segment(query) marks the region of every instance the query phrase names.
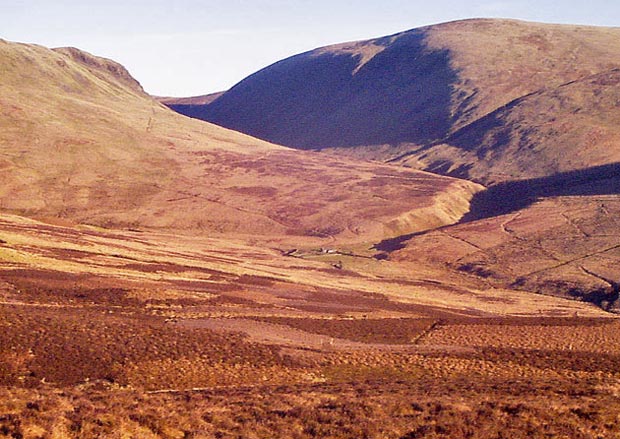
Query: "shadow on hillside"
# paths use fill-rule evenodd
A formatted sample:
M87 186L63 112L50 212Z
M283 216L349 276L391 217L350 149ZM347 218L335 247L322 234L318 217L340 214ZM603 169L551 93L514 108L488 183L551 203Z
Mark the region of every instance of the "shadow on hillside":
M371 249L376 250L383 253L374 254L374 258L380 260L388 258L388 253L389 253L405 248L407 241L417 236L423 235L429 231L422 231L390 238L383 240L371 247Z
M467 222L509 213L528 207L538 199L543 197L566 196L605 195L620 194L620 163L605 165L580 170L561 173L551 176L525 180L507 182L494 185L475 195L472 200L470 210L460 222Z
M620 162L581 170L562 173L547 177L502 183L490 187L485 190L474 195L469 212L458 223L464 223L514 212L527 207L539 199L544 197L567 196L620 195ZM378 259L386 259L389 253L402 249L410 239L428 232L424 231L385 239L371 248L383 252L374 256Z
M172 106L188 116L199 118L273 142L299 148L340 147L407 142L423 144L446 136L451 124L451 101L452 85L457 81L457 73L451 69L448 51L431 50L425 45L425 33L418 31L404 34L393 40L389 36L374 42L386 48L356 71L360 60L359 55L326 53L306 53L281 61L258 72L242 81L214 102L205 106Z

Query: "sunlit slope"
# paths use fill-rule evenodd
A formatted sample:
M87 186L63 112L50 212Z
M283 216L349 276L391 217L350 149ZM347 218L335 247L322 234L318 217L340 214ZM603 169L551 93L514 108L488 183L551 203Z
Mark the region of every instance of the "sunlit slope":
M0 210L46 218L58 218L106 226L175 228L195 231L287 236L343 237L360 240L421 229L456 220L468 209L468 200L478 187L462 181L388 167L294 151L209 124L189 119L174 113L148 96L122 66L74 49L49 50L44 47L0 42L0 168Z
M478 19L434 25L380 38L325 47L283 60L248 77L212 103L201 106L176 107L179 111L278 143L299 148L333 148L349 155L399 161L417 168L474 179L485 183L551 175L556 172L582 169L619 160L616 94L617 70L620 66L620 29L596 27L531 23L512 20Z
M616 313L620 312L620 287L618 280L620 273L620 238L618 216L620 212L620 198L616 195L556 197L544 199L516 212L449 227L416 236L394 247L402 247L390 255L390 260L410 263L416 266L423 262L445 267L489 287L517 289L538 293L573 298L594 303L603 308Z

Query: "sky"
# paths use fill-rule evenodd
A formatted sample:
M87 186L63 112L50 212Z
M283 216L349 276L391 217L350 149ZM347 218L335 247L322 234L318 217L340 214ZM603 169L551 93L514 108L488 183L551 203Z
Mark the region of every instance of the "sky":
M337 0L202 0L109 0L97 2L85 0L0 0L0 39L39 44L49 47L73 46L99 56L110 58L123 64L150 94L162 96L194 96L228 89L242 79L260 69L289 56L326 45L387 35L426 25L467 18L484 17L513 18L531 21L609 26L620 26L620 0L561 1L553 0L359 0L355 1Z

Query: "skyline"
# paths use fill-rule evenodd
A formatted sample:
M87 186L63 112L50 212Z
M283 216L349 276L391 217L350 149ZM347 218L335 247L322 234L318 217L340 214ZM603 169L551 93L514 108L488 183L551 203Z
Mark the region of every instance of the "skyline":
M609 26L618 26L620 22L620 7L601 0L564 2L560 11L556 3L546 0L460 2L452 0L437 0L431 3L399 0L387 0L380 4L366 0L356 2L323 0L286 2L281 0L181 1L172 3L161 0L125 2L113 0L104 3L64 0L52 3L39 0L27 0L8 3L0 0L0 14L4 19L0 38L12 41L40 44L49 47L73 46L96 55L112 59L124 65L150 94L166 96L192 96L225 90L249 75L281 59L325 45L383 36L426 25L468 18L507 18L541 22Z

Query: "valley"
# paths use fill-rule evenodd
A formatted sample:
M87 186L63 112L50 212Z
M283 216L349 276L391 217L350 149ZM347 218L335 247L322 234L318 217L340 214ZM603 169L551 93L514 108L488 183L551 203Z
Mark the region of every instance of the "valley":
M620 36L616 28L550 25L503 20L467 20L422 28L376 39L321 48L274 64L222 93L186 98L152 98L121 64L72 48L54 48L0 41L0 437L15 438L414 438L620 438L620 263L620 200L618 162L617 100ZM206 116L207 122L174 113L168 106L191 116Z

